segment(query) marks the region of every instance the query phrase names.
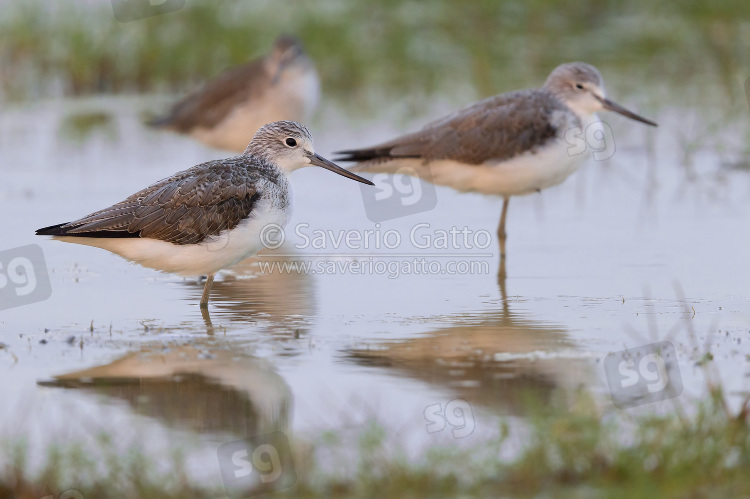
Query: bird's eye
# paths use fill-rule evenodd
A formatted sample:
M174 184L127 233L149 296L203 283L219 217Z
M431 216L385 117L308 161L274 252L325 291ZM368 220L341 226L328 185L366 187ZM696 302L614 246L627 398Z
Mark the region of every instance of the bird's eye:
M285 141L286 145L290 147L294 147L297 146L297 143L295 139L293 138L287 138Z
M575 85L577 89L582 90L584 89L584 86L582 84L578 83Z

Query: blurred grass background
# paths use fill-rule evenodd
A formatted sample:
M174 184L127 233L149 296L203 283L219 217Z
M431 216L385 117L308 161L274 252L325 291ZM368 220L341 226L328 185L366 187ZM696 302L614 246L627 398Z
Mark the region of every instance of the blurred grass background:
M523 2L436 0L431 1L387 0L372 3L361 0L277 1L191 0L179 11L126 23L116 21L110 1L76 0L0 0L0 91L8 102L47 97L107 93L182 93L227 68L266 52L277 35L290 32L300 37L319 68L325 96L349 108L369 113L381 106L384 98L402 101L407 113L436 95L460 102L541 83L556 64L578 59L601 68L611 93L619 98L640 94L644 86L664 89L643 103L648 106L707 104L748 111L742 82L750 75L750 3L745 0L620 1L610 0L534 0Z
M458 497L611 498L671 498L746 497L750 488L750 428L748 420L750 404L747 399L738 413L727 410L722 389L717 386L698 403L695 411L688 415L677 409L661 414L635 416L622 412L602 411L588 393L580 392L545 405L531 399L527 403L529 418L526 434L513 459L501 458L502 448L518 446L509 437L510 428L505 421L500 424L500 436L463 449L457 446L434 446L417 459L409 459L389 438L388 427L373 421L359 429L353 453L350 434L326 433L314 441L293 440L293 457L297 480L294 487L273 493L274 497L309 498L454 498ZM108 435L97 435L94 445L59 444L50 448L40 470L32 471L26 441L0 440L0 497L30 498L57 496L64 490L75 487L84 498L209 498L226 497L218 484L195 484L181 451L176 449L168 456L148 456L139 442L133 442L124 453Z
M74 96L184 92L231 66L265 53L279 33L294 33L302 39L320 71L325 98L356 113L380 112L386 99L396 102L403 116L442 100L462 104L480 97L541 83L552 68L563 61L584 60L601 69L613 97L631 107L676 108L711 108L723 116L747 120L748 105L743 85L750 74L750 4L747 0L617 1L611 0L533 0L525 2L434 0L427 2L400 0L239 1L186 0L185 9L124 24L115 19L109 0L0 0L0 101L24 104L42 99ZM442 461L405 464L390 458L374 461L378 448L362 448L360 473L351 480L322 478L316 483L301 482L289 495L300 497L370 497L377 496L463 495L674 497L740 496L750 490L750 430L747 403L738 414L728 414L714 395L688 419L678 413L613 423L591 410L546 413L541 408L533 418L528 447L512 463L498 462L493 442L487 445L488 460L481 469L464 456L446 455ZM164 488L173 488L171 497L214 497L217 491L194 490L179 469L165 477L149 478L143 471L151 468L144 455L123 462L119 452L112 450L103 470L80 449L54 451L40 476L30 476L22 452L0 445L0 496L39 497L70 481L84 488L87 497L170 497ZM69 117L71 133L109 125L110 115L100 111ZM685 134L685 157L702 147L702 133ZM718 135L731 128L726 120L711 133ZM618 438L623 434L634 435L627 443ZM306 476L318 476L312 463Z

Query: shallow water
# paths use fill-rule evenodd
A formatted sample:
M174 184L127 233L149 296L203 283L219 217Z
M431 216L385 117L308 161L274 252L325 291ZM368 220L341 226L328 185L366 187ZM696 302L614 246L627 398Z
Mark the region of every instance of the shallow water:
M1 420L5 436L25 432L40 448L52 441L89 437L101 429L123 441L142 440L155 452L183 445L198 476L219 482L216 447L225 442L278 429L312 440L324 430L355 431L375 417L414 452L433 444L472 446L497 433L499 417L523 417L523 400L530 391L545 400L583 384L601 395L602 404L612 408L602 362L607 353L663 340L673 342L685 391L679 398L628 409L635 412L672 409L675 402L685 406L706 387L705 372L696 364L709 349L715 358L710 365L736 402L747 389L750 317L747 247L750 242L750 178L746 172L723 169L716 153L699 153L688 169L672 126L695 114L688 111L663 112L658 129L650 129L604 114L617 144L608 160L588 160L582 169L562 185L537 195L513 199L510 204L507 279L498 278L497 248L418 248L408 240L415 229L420 243L452 227L495 234L500 200L437 187L435 208L376 224L368 219L359 185L319 169L294 173L295 212L282 247L222 272L215 283L208 319L197 308L203 284L137 267L104 251L33 236L36 228L73 219L118 201L147 184L195 164L224 155L184 138L143 128L139 112L149 108L151 100L109 99L45 102L4 111L0 119L0 160L4 181L0 186L0 251L29 244L42 246L51 280L52 296L41 302L0 311ZM318 151L329 158L333 150L372 143L404 130L380 124L349 126L344 120L327 117L312 126ZM435 274L381 275L341 270L351 262L405 262L418 258L434 261ZM397 248L334 247L338 233L396 232L402 240ZM425 415L457 398L469 402L458 428L430 432ZM263 273L262 262L322 262L318 273ZM475 273L459 275L444 272L448 261L476 261ZM301 247L315 229L332 231L323 248ZM104 112L88 121L70 115Z

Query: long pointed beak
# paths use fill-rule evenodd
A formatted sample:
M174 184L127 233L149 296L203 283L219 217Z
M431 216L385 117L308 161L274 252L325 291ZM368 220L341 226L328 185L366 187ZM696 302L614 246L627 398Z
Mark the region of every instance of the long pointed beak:
M372 182L353 173L341 167L317 154L310 153L308 156L312 165L318 166L324 168L340 175L359 182L370 185L374 185Z
M651 126L658 126L658 124L646 118L642 117L620 105L606 98L595 96L603 105L604 109L608 110L613 111L631 119L644 123Z

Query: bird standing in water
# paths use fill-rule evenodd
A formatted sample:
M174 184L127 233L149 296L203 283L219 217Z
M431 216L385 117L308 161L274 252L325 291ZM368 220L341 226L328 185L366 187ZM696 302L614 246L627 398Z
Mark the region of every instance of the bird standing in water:
M291 187L287 177L293 170L308 166L318 166L366 184L372 183L338 166L315 153L311 133L302 125L296 122L282 121L265 125L255 135L243 154L235 157L203 163L164 179L130 196L123 201L74 221L38 229L35 234L53 236L58 240L103 248L146 267L186 276L208 275L200 304L203 308L207 306L215 273L256 253L264 247L264 229L284 227L291 216L292 198Z
M342 151L336 161L357 161L355 170L368 172L405 173L462 191L498 195L504 197L498 232L502 264L505 256L506 233L505 228L510 197L537 192L561 183L578 168L585 156L581 154L571 154L566 132L570 130L582 130L599 119L594 114L602 110L610 110L632 119L653 126L657 124L630 111L607 98L600 72L588 63L576 62L557 66L548 77L543 87L511 92L488 98L427 125L421 130L372 147Z
M153 126L187 134L212 147L239 152L243 151L254 133L264 124L282 120L307 121L318 103L320 94L320 82L312 60L306 55L300 41L295 37L284 35L277 39L270 54L241 66L231 69L205 84L202 88L178 101L165 116L154 119L149 124Z

